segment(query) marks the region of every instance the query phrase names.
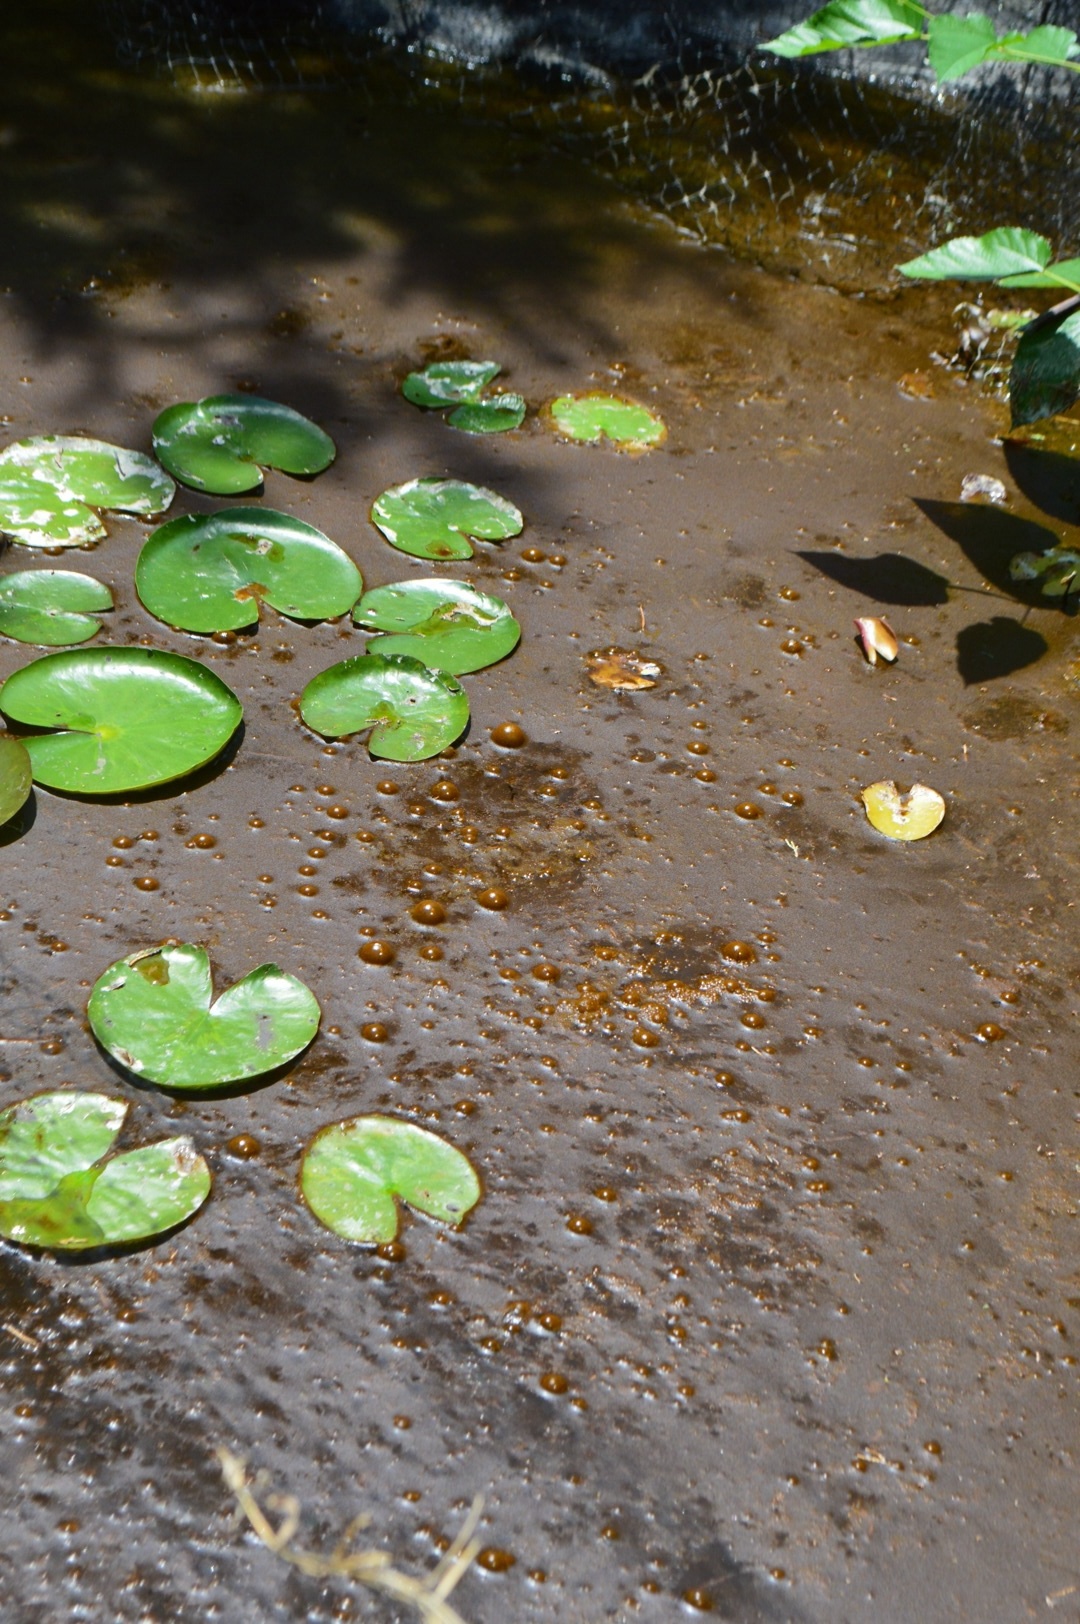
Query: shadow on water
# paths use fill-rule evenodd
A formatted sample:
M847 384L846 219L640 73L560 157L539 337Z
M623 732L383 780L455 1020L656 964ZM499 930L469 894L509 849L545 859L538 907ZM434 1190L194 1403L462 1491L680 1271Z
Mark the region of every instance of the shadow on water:
M958 545L971 564L996 591L1029 607L1047 608L1051 606L1036 582L1015 581L1010 574L1010 564L1017 555L1024 552L1040 553L1057 546L1059 538L1055 532L1031 520L1022 518L999 508L979 503L944 502L930 499L916 499L917 507L937 528ZM1070 604L1065 612L1074 612Z
M985 621L977 622L963 628L957 636L957 667L964 684L968 686L1004 677L1033 664L1047 652L1049 645L1041 634L1008 616L996 615Z
M858 559L832 552L807 550L798 552L798 556L828 578L876 603L907 607L943 605L949 601L950 581L917 561L896 553L885 553L869 559Z
M1005 459L1012 477L1024 496L1048 516L1074 524L1080 524L1080 459L1051 450L1042 449L1027 442L1006 440L1004 444Z

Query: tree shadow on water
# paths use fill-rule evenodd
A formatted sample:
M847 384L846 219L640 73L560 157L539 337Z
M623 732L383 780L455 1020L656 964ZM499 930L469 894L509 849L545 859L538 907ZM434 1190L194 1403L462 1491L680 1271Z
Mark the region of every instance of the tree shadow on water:
M858 559L832 552L807 550L796 553L799 557L830 579L876 603L907 607L943 605L948 602L950 584L945 578L923 564L897 553L884 553L868 559Z

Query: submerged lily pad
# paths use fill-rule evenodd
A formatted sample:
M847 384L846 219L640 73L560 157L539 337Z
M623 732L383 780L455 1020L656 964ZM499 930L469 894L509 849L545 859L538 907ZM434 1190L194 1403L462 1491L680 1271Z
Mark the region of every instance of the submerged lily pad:
M485 387L500 373L501 367L499 362L461 360L433 363L423 370L408 374L402 386L402 395L413 404L425 409L443 409L452 405L479 400Z
M18 739L0 736L0 827L10 821L26 802L32 790L32 769L29 755L23 743Z
M480 1184L472 1165L460 1151L438 1136L403 1120L380 1116L360 1116L328 1126L318 1133L305 1154L301 1171L301 1190L316 1219L343 1238L375 1246L393 1240L398 1230L397 1199L441 1222L459 1226L480 1197Z
M522 533L524 518L514 504L489 489L458 480L426 478L412 480L386 490L375 502L371 511L372 521L395 548L414 557L435 560L463 560L473 556L474 550L468 538L499 542Z
M321 1008L306 984L270 963L259 966L212 1002L212 979L208 953L200 945L165 943L161 947L136 953L111 965L96 982L87 1007L90 1025L99 1042L128 1069L145 1079L176 1090L202 1090L259 1076L293 1059L311 1042L318 1028Z
M126 1244L155 1237L189 1218L204 1202L212 1184L208 1166L188 1136L176 1137L105 1159L130 1109L125 1102L101 1094L68 1090L32 1096L0 1112L0 1235L19 1243L63 1251Z
M939 793L925 785L915 784L906 795L901 795L894 781L882 781L869 786L862 791L862 798L868 819L875 829L892 839L904 841L913 841L929 835L939 826L945 815L946 803Z
M25 738L36 782L68 793L102 795L143 788L182 777L211 760L224 747L242 718L242 706L229 688L205 665L175 654L141 648L104 648L68 651L43 656L11 675L0 689L0 709L21 725L56 730Z
M150 612L168 624L188 632L207 633L240 628L258 623L260 601L292 619L327 620L349 612L362 591L362 578L355 564L337 544L311 525L274 510L238 507L212 514L182 516L163 525L149 537L140 554L135 577L139 598Z
M1038 581L1043 595L1056 598L1064 598L1077 586L1077 578L1080 574L1080 551L1057 546L1042 553L1025 552L1014 556L1009 565L1009 574L1012 580L1026 582Z
M469 704L466 694L454 677L428 668L423 662L405 655L367 653L336 664L309 681L300 698L300 714L307 725L325 737L340 738L371 728L368 749L375 758L406 762L428 759L455 741L469 722Z
M432 668L457 676L484 668L507 656L520 640L520 626L505 602L463 581L442 578L398 582L368 591L353 610L354 622L388 634L374 638L368 645L368 651L382 655L399 654L416 657Z
M174 482L148 455L83 437L42 436L19 441L0 451L0 530L21 544L34 547L85 546L104 537L106 529L95 509L116 510L148 517L166 510L175 495Z
M519 428L526 414L526 402L520 394L507 392L487 397L479 401L462 404L450 412L447 421L452 427L468 433L481 434L505 432Z
M556 430L565 437L578 442L597 443L606 438L620 449L643 451L658 445L666 438L667 430L661 418L648 408L629 400L600 391L560 396L549 405L548 412Z
M88 611L108 610L114 606L111 592L103 583L85 574L56 570L19 571L0 578L0 634L24 643L51 646L78 644L94 636L101 628L101 620Z
M170 406L157 417L152 430L155 454L175 477L191 487L217 495L236 495L256 490L262 484L262 466L294 475L314 475L329 466L337 453L333 441L316 424L287 406L250 394L225 394Z

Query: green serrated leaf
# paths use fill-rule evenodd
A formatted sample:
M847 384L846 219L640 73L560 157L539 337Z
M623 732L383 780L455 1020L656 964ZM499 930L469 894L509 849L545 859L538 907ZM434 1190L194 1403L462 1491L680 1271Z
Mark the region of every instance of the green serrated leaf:
M301 1188L307 1204L320 1222L345 1239L371 1245L384 1244L394 1239L398 1229L397 1199L441 1222L459 1227L481 1196L480 1183L469 1160L447 1141L406 1121L380 1116L360 1116L323 1128L308 1147L301 1169Z
M301 1052L313 1040L321 1018L318 1002L304 983L271 964L260 965L213 1001L209 956L200 945L167 943L152 951L136 953L111 965L96 982L88 1006L88 1018L96 1038L122 1065L144 1079L176 1090L200 1090L255 1078L284 1064Z
M0 736L0 827L9 822L27 801L32 789L32 768L29 754L24 744L18 739Z
M426 409L440 410L452 405L479 400L485 387L500 373L501 367L498 362L464 360L433 363L422 371L410 373L402 385L402 394L411 403Z
M307 725L325 737L342 738L371 728L368 749L375 758L406 762L428 759L456 741L469 722L469 704L466 694L453 676L432 670L418 660L405 655L384 656L372 653L346 659L318 675L305 688L300 699L300 714Z
M792 58L843 48L883 45L921 38L924 14L921 7L904 0L834 0L806 20L760 47L781 57Z
M1057 262L1049 265L1042 271L1002 277L997 284L1003 288L1021 288L1036 287L1080 292L1080 258Z
M525 524L521 513L510 501L487 489L461 480L414 479L384 491L372 507L371 520L394 547L412 556L433 560L464 560L474 555L470 539L500 541L518 535Z
M51 646L79 644L94 636L101 628L101 620L88 611L108 610L114 606L111 592L103 583L84 574L55 570L20 571L0 578L0 634L24 643Z
M928 31L928 54L931 66L940 82L945 82L959 77L988 59L994 51L998 39L992 21L983 14L973 13L964 16L936 15L930 17Z
M153 442L156 455L172 475L190 487L217 495L240 495L260 488L264 466L297 476L309 476L327 469L336 455L334 443L322 429L293 409L258 396L243 394L226 394L174 405L160 414L153 425Z
M1064 66L1080 54L1077 35L1072 29L1051 25L1043 25L1024 33L1012 33L1005 36L998 42L1001 57L1006 60L1037 63L1048 66Z
M422 660L427 666L456 676L485 668L508 655L520 639L520 626L503 600L483 592L467 582L443 578L397 582L367 592L352 612L355 623L387 633L368 642L368 651L382 655L403 654Z
M1021 333L1009 378L1009 400L1013 427L1029 424L1068 410L1080 397L1080 311L1075 300L1069 300L1059 316L1040 318Z
M896 267L901 274L913 278L939 280L955 279L994 280L1007 276L1044 270L1052 258L1052 246L1045 237L1023 228L999 227L979 237L966 236L953 239L923 255Z

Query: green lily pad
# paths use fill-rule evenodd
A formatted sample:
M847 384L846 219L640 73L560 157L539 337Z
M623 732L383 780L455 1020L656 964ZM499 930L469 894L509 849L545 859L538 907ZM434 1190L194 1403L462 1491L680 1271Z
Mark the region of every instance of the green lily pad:
M470 712L467 696L455 678L406 655L368 653L337 663L311 680L300 697L300 714L307 725L325 737L340 738L371 728L368 745L372 757L400 762L429 759L454 742L467 726Z
M606 438L620 449L641 451L653 448L666 438L666 426L657 414L640 404L604 392L589 392L560 396L547 409L554 427L561 435L576 442L596 443Z
M0 634L25 643L49 646L77 644L86 641L100 631L102 622L91 611L112 609L113 601L110 589L94 578L80 573L55 570L20 571L0 578Z
M464 361L435 362L422 371L410 373L402 386L402 395L413 404L426 409L443 409L451 405L479 400L484 389L501 371L500 363L490 361Z
M306 984L270 963L259 966L212 1002L212 978L207 950L196 944L165 943L158 948L135 953L112 964L96 982L88 1004L88 1017L95 1036L109 1053L141 1078L176 1090L200 1090L259 1077L291 1060L313 1040L320 1021L320 1006Z
M329 466L337 453L333 442L319 426L287 406L252 395L226 394L170 406L158 416L153 427L153 447L163 466L186 485L217 495L238 495L260 488L264 466L295 475L314 475Z
M412 556L434 560L462 560L474 556L470 538L497 542L520 534L524 525L523 515L511 502L488 489L462 481L428 478L409 481L386 490L376 501L371 511L372 521L394 547Z
M24 545L37 547L86 546L107 534L96 509L108 509L149 516L165 511L175 495L174 481L146 454L81 437L42 436L19 441L0 451L0 531Z
M354 622L388 634L369 641L368 651L382 655L401 654L421 659L427 666L456 676L481 669L507 656L520 640L520 627L505 602L463 581L441 578L397 582L367 592L353 611Z
M23 743L18 739L0 736L0 827L10 821L26 802L32 790L32 769L29 755Z
M189 1137L176 1137L105 1159L130 1109L125 1102L96 1093L61 1091L30 1097L0 1112L0 1233L9 1240L58 1251L132 1243L157 1236L189 1218L204 1202L212 1184L209 1168Z
M517 429L523 421L526 413L526 402L520 394L507 392L490 396L476 402L464 403L450 412L447 420L451 426L462 431L475 434L499 433Z
M346 1239L372 1245L384 1244L394 1239L398 1229L397 1199L441 1222L459 1226L481 1195L479 1179L467 1158L445 1140L406 1121L380 1116L359 1116L322 1128L308 1148L301 1168L301 1189L307 1203L320 1223Z
M1080 570L1080 551L1057 546L1040 554L1025 552L1014 556L1009 565L1010 578L1019 582L1039 582L1042 595L1053 598L1064 598L1076 589Z
M337 544L312 526L277 511L239 506L208 515L188 515L173 520L153 531L140 553L135 576L139 597L149 611L167 624L189 632L210 633L257 624L260 601L292 619L329 620L350 611L364 585L359 570Z
M104 648L67 651L43 656L11 675L0 689L0 709L20 725L57 730L25 738L36 782L70 793L104 795L139 789L180 778L211 760L224 747L242 718L242 707L230 689L205 665L175 654L141 648Z

